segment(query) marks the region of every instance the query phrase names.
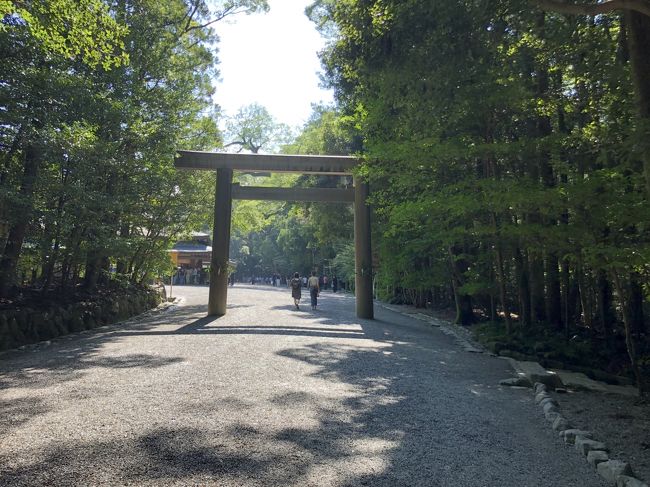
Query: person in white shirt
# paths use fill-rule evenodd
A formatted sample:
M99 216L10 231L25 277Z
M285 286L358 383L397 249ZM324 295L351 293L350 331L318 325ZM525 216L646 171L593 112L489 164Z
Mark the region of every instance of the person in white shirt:
M320 291L319 284L319 280L317 276L315 271L312 271L312 274L308 281L308 285L310 293L312 310L316 310L317 304L317 299Z

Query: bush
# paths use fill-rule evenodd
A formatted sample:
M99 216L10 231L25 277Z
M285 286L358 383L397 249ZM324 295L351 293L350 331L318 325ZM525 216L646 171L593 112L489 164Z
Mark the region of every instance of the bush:
M518 360L533 360L548 368L564 368L584 373L594 379L612 383L629 383L628 377L632 377L623 339L614 340L610 351L594 336L585 333L576 335L569 339L552 327L542 325L532 326L525 329L515 329L511 335L507 335L503 324L489 322L473 326L474 337L493 353L514 358Z

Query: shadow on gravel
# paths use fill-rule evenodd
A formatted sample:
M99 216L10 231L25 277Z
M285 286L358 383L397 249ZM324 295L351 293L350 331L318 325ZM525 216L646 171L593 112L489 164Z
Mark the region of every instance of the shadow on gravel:
M358 320L366 337L374 339L371 346L355 347L348 344L322 343L284 349L278 355L312 366L311 376L333 385L347 384L353 391L333 406L303 393L279 394L272 402L288 407L317 409L318 426L287 428L273 436L274 442L293 444L297 456L311 458L309 464L299 465L291 481L297 485L314 482L310 465L327 465L331 468L355 464L336 485L396 486L403 485L450 486L582 485L592 479L600 485L584 461L576 457L576 463L582 470L569 463L557 465L558 458L540 456L538 436L531 434L530 419L520 407L517 391L503 390L495 386L507 367L500 361L470 354L458 355L453 349L431 339L431 330L420 325L390 326L389 322ZM389 317L394 322L404 319ZM540 470L546 478L538 478Z
M7 352L0 356L0 390L12 387L31 388L39 388L51 381L71 381L82 377L87 369L99 367L104 368L159 368L174 364L184 360L179 357L162 357L158 355L145 353L107 356L101 351L105 345L123 337L146 332L154 328L169 324L169 316L164 313L158 313L137 322L125 322L98 328L91 331L73 334L54 340L49 344L38 344L32 348ZM192 306L183 309L174 315L177 321L188 320L205 311L205 306Z
M171 335L211 333L272 334L366 339L351 341L338 340L315 342L288 341L275 358L292 362L305 375L295 382L288 376L278 390L260 391L260 396L217 398L187 397L187 412L196 421L192 427L167 425L125 438L116 430L99 442L60 437L57 446L34 452L20 464L11 454L0 458L0 485L131 485L304 486L445 486L486 487L600 485L587 463L576 456L573 464L561 450L551 457L546 447L548 427L521 402L524 393L495 386L508 368L504 362L489 357L460 353L451 345L452 339L410 319L380 311L375 321L357 320L350 307L316 316L306 313L306 326L222 326L219 319L204 317L205 305L178 309L172 324L163 318L69 344L70 357L59 370L63 375L75 373L75 361L81 362L80 367L161 367L174 362L158 362L151 356L127 356L122 363L102 362L93 356L105 341L135 334ZM10 381L32 380L26 357L22 370L9 371ZM19 401L6 404L17 422L26 421ZM292 418L290 426L280 419Z
M22 397L13 399L0 400L0 430L4 435L28 422L33 418L46 413L51 409L45 405L43 399L30 397L29 398ZM0 485L3 485L0 481Z
M211 335L269 335L302 336L336 338L351 338L366 339L370 337L360 328L358 321L335 320L330 318L319 317L318 323L329 326L318 327L310 326L294 326L234 325L227 325L219 326L219 321L224 317L203 316L179 328L159 329L152 330L151 327L131 329L115 333L111 336L158 336L190 334ZM184 308L182 313L177 314L181 321L189 317L195 317L200 313L205 313L205 306ZM303 317L313 323L314 316L306 313ZM286 310L293 307L277 306L270 309Z
M14 486L59 485L138 485L144 482L155 484L161 480L195 478L198 485L204 484L207 480L214 481L215 477L255 478L280 458L253 458L246 450L234 451L224 444L216 444L203 430L192 428L161 428L132 439L119 439L73 445L65 443L41 453L40 458L32 464L11 467L11 459L0 457L3 467L0 471L0 485ZM94 465L91 470L87 465Z
M181 357L162 357L152 354L132 354L106 357L99 354L99 349L105 340L98 339L97 341L82 347L67 348L63 347L55 351L57 357L37 364L18 362L5 366L0 374L0 389L12 387L31 388L39 388L51 381L63 382L79 379L86 369L97 368L146 368L153 369L167 366L183 361Z

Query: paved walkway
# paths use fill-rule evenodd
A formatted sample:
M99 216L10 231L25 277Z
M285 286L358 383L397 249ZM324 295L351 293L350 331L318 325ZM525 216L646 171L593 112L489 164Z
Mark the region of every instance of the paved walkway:
M450 337L420 321L378 307L375 322L355 319L353 298L323 293L319 311L293 310L288 290L238 285L230 290L228 315L217 320L205 319L207 288L175 287L174 294L185 297L182 306L134 324L120 325L90 334L76 335L33 350L15 351L0 357L0 485L158 485L279 486L604 486L594 470L572 449L562 444L546 423L530 392L498 387L498 380L512 375L505 360L464 352Z

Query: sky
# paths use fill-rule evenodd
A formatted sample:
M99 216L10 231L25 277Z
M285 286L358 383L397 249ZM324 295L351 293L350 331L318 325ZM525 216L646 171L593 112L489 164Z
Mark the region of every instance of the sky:
M321 69L317 53L324 45L324 41L304 13L305 8L312 0L269 0L270 10L267 14L239 15L226 22L220 22L216 27L219 38L220 79L216 84L214 101L220 105L225 115L234 115L240 107L256 102L266 107L277 122L285 123L293 127L302 126L311 113L311 103L332 102L332 91L320 89L318 73Z

